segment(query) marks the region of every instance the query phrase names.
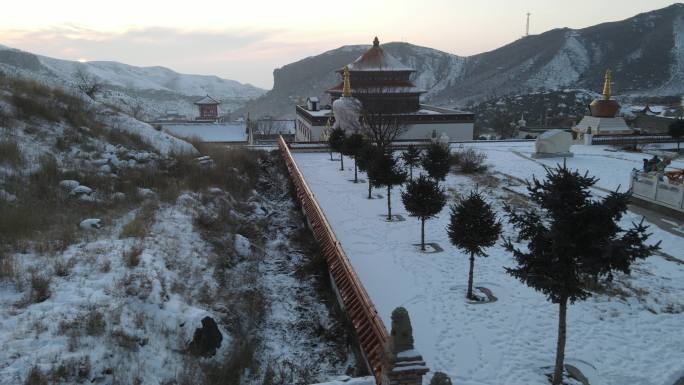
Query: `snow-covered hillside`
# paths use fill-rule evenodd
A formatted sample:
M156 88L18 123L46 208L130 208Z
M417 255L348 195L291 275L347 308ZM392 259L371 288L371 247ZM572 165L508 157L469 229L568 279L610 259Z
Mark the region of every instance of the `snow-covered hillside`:
M470 101L479 102L505 96L528 94L532 92L570 88L601 92L606 69L613 69L614 94L622 96L662 96L681 95L684 91L682 64L684 60L684 4L674 4L665 8L644 13L621 21L601 24L581 29L557 28L541 34L524 37L491 51L465 57L434 49L396 42L381 42L383 48L403 64L416 70L415 84L426 91L421 99L428 104L448 106L462 106ZM328 99L325 91L341 79L334 71L350 63L368 49L369 45L349 45L286 65L274 71L274 88L253 102L246 105L245 110L257 115L294 116L293 104L310 96L319 96L325 103Z
M35 80L49 85L73 89L77 82L77 73L84 73L95 81L104 84L103 91L97 97L126 111L142 115L147 119L153 119L172 110L191 119L196 115L196 108L192 103L208 94L222 102L221 113L226 114L240 107L246 102L263 94L265 90L246 84L213 76L181 74L164 67L138 67L116 62L78 62L51 58L5 47L0 47L0 72Z
M0 75L0 346L0 384L14 384L212 384L251 385L319 382L340 374L364 374L354 357L349 327L338 312L311 235L290 194L288 181L278 154L238 149L200 154L189 144L81 94L71 94L36 83Z

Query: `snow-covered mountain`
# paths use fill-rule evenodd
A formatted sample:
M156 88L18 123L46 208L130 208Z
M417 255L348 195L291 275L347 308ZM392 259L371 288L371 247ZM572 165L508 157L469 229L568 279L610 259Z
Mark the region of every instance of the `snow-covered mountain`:
M416 69L416 84L427 91L423 98L425 102L441 105L459 105L471 101L481 101L512 94L527 94L541 89L550 90L568 87L601 91L605 69L613 69L614 91L619 94L664 96L669 95L681 95L684 90L684 4L679 3L662 9L640 14L622 21L606 23L582 29L559 28L537 35L525 37L495 50L467 57L459 56L433 49L405 43L382 44L384 48L404 64ZM351 62L370 46L364 45L346 46L292 63L274 71L274 89L247 105L247 109L254 114L294 115L293 101L310 96L318 96L328 100L325 90L339 80L333 71Z
M213 76L181 74L164 67L138 67L116 62L107 61L79 62L56 59L6 47L0 45L0 71L40 81L51 86L73 87L76 73L80 71L105 84L105 92L100 96L105 100L124 109L141 108L151 119L170 110L183 114L193 116L195 109L192 103L199 98L208 94L222 102L222 112L226 113L240 107L248 100L261 95L266 91L251 85Z

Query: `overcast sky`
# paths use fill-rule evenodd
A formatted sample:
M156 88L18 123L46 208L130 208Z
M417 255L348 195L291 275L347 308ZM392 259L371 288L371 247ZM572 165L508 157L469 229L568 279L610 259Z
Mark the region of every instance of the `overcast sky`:
M460 55L469 55L495 49L524 35L526 13L531 12L530 33L536 34L558 27L581 28L604 22L621 20L642 12L665 7L674 1L648 0L419 0L404 1L354 0L337 1L217 0L120 0L114 1L54 0L7 1L0 8L0 44L54 57L73 60L112 60L140 66L162 65L184 73L211 74L271 89L273 68L347 44L370 44L376 34L382 42L404 41Z

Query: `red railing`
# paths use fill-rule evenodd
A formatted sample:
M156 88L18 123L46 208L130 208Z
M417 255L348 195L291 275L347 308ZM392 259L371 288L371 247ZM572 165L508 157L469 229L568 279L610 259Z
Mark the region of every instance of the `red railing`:
M376 379L376 383L380 385L380 380L384 355L384 346L389 337L383 322L359 279L315 198L294 160L284 139L280 136L278 144L305 215L319 244L321 251L327 262L329 272L337 289L344 308L354 328L361 349Z

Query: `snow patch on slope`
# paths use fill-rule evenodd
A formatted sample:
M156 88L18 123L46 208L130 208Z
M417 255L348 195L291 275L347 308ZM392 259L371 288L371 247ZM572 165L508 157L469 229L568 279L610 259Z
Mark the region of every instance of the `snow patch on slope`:
M554 89L577 82L583 72L589 65L590 60L588 51L579 39L579 34L573 31L566 34L566 42L559 52L534 76L529 79L527 83L533 87L543 87L547 89Z
M684 88L684 17L677 17L673 25L674 44L672 51L673 62L671 68L671 78L655 91L662 94L675 93L681 93L682 88Z

